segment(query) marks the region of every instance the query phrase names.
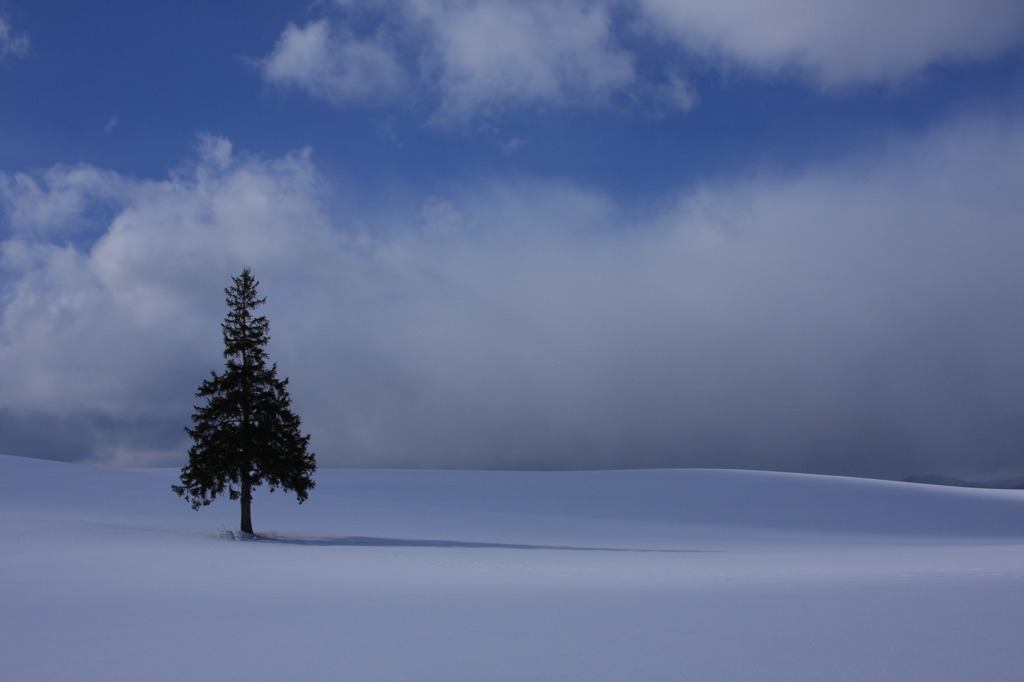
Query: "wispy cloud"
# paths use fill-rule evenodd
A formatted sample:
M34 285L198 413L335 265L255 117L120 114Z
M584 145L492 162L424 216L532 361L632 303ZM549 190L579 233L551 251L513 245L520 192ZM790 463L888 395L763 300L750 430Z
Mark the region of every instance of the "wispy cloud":
M39 173L22 172L10 174L0 172L0 204L6 208L10 227L16 232L45 234L74 232L94 224L93 220L86 219L99 207L119 205L128 183L118 174L86 164L72 165L58 165Z
M0 15L0 63L10 58L24 58L28 54L30 43L29 37L25 34L16 31L4 17Z
M512 137L500 143L501 150L507 155L512 155L516 153L528 142L522 138L516 137Z

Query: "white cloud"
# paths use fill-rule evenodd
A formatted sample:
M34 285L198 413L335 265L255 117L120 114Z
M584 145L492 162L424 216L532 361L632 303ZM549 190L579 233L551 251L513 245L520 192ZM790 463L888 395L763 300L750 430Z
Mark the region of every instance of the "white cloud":
M404 95L436 97L435 123L457 124L523 107L607 106L612 94L622 93L658 111L688 111L699 101L693 84L682 75L686 67L678 53L698 56L720 67L742 66L769 77L797 75L826 91L867 84L899 84L938 64L989 60L1024 44L1024 3L1007 0L922 0L807 3L802 0L381 0L370 3L335 2L336 14L302 27L288 25L263 65L267 82L294 86L339 105L393 101ZM653 36L674 47L676 55L636 52L632 46ZM356 36L347 25L373 26L373 32ZM651 69L636 66L644 59L659 62Z
M760 71L774 73L793 68L804 70L826 88L871 83L896 83L914 76L933 64L990 59L1024 43L1024 4L1010 0L906 0L899 2L880 0L805 2L801 0L736 0L721 2L714 0L638 0L643 14L659 34L694 52L741 63Z
M476 0L408 0L408 9L417 22L424 22L431 37L432 55L442 97L440 117L461 120L482 112L489 112L509 106L537 104L555 106L604 103L610 92L628 85L635 78L631 56L616 46L611 31L611 19L606 5L576 0L540 1Z
M291 24L283 32L271 54L262 63L264 78L272 84L297 87L339 105L367 102L374 103L401 98L407 79L394 51L378 36L361 40L344 27L331 27L325 19L301 27Z
M84 164L75 166L59 165L40 173L0 173L0 204L5 205L12 228L19 232L76 231L93 223L87 216L93 208L117 202L125 189L125 182L117 174Z
M0 336L0 410L65 419L101 413L109 426L95 426L111 453L131 450L130 434L147 434L138 449L160 453L179 441L197 383L221 362L219 330L227 278L249 264L263 282L272 334L271 355L279 363L324 464L459 466L744 466L887 475L953 467L969 452L972 467L995 469L1019 458L1024 395L1024 321L1017 312L1024 285L1023 213L1024 125L966 118L918 140L894 140L884 154L787 178L768 177L707 187L639 223L604 196L566 184L536 181L480 183L382 215L353 210L369 228L353 237L326 215L320 183L308 152L268 160L236 154L224 139L206 138L196 164L160 182L122 180L120 202L102 237L89 246L68 246L44 231L14 236L2 245L7 282Z
M580 0L522 0L397 0L363 5L361 15L351 3L339 3L343 20L356 13L362 22L377 20L375 31L369 38L358 39L341 20L321 20L300 28L291 24L282 34L272 54L263 62L265 78L271 83L296 85L311 94L341 105L394 99L407 90L412 79L401 67L401 52L408 53L422 92L435 92L440 104L433 120L444 123L462 122L477 115L500 112L510 107L591 105L605 103L610 93L634 80L632 57L614 44L608 5Z
M65 245L63 239L48 240L46 230L30 230L3 243L3 264L9 283L4 310L0 363L5 380L0 395L1 406L58 415L83 411L128 418L154 406L181 405L179 398L167 395L167 386L179 385L179 367L217 339L216 325L205 330L202 321L218 309L218 294L229 274L248 264L272 276L317 269L336 243L316 205L316 178L306 151L272 161L232 157L227 141L208 137L201 144L201 158L190 171L160 182L132 180L90 167L56 167L47 172L45 184L24 183L31 189L9 195L8 211L25 225L49 227L56 221L73 222L75 209L84 214L90 201L117 200L112 216L98 239L81 246Z
M15 30L4 17L0 16L0 63L9 58L24 58L28 53L30 42L29 37L25 34L16 32Z

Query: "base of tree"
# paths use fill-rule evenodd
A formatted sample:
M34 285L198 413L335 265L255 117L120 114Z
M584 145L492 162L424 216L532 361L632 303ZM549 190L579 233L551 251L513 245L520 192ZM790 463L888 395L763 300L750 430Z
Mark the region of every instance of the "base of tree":
M250 541L255 540L263 540L264 538L258 535L238 530L224 530L221 534L222 539L235 540L246 540Z

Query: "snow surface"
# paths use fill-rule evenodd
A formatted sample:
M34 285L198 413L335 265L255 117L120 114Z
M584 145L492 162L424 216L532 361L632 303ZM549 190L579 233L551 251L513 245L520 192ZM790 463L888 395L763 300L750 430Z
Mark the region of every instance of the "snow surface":
M786 680L987 680L1024 680L1024 491L964 489L816 476L716 470L655 470L600 472L521 472L321 470L307 504L260 489L253 504L254 524L264 539L236 540L238 504L227 500L195 513L169 490L177 470L118 470L0 456L0 679L7 680Z

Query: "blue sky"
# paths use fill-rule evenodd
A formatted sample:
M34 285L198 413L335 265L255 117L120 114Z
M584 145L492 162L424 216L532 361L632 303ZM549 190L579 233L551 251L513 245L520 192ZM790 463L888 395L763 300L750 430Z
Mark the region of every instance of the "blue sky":
M364 177L370 186L396 178L416 186L488 175L526 174L567 178L631 200L635 194L642 200L704 180L766 165L788 169L839 157L865 145L878 144L895 132L918 133L968 106L1017 106L1011 91L1020 89L1020 50L1013 43L994 59L953 61L940 58L895 80L853 79L823 97L811 69L787 66L793 73L758 73L726 59L687 54L686 44L666 44L614 17L631 9L629 3L610 3L608 39L619 39L636 67L635 82L589 96L542 96L481 109L453 122L433 122L443 104L438 83L421 78L419 95L402 102L380 103L369 97L337 105L303 91L294 79L269 83L264 66L289 25L299 29L325 21L336 35L349 23L368 31L385 13L399 14L397 3L379 3L381 10L360 12L323 2L250 2L242 9L230 3L51 2L11 4L6 12L13 31L29 39L28 57L8 56L4 71L4 155L8 170L41 168L57 163L88 163L141 178L161 178L191 151L200 132L222 135L247 152L277 156L310 145L319 165ZM642 94L643 88L664 85L666 70L684 80L694 99L691 110L679 111ZM574 3L546 3L565 7L570 21Z
M345 466L576 467L725 466L895 477L928 471L980 476L1017 472L1024 443L1023 276L1024 7L1014 1L803 3L792 0L429 0L92 3L8 0L0 8L0 214L4 324L0 336L0 450L14 454L125 465L181 463L194 387L217 366L223 288L247 264L262 281L278 360L323 464Z

